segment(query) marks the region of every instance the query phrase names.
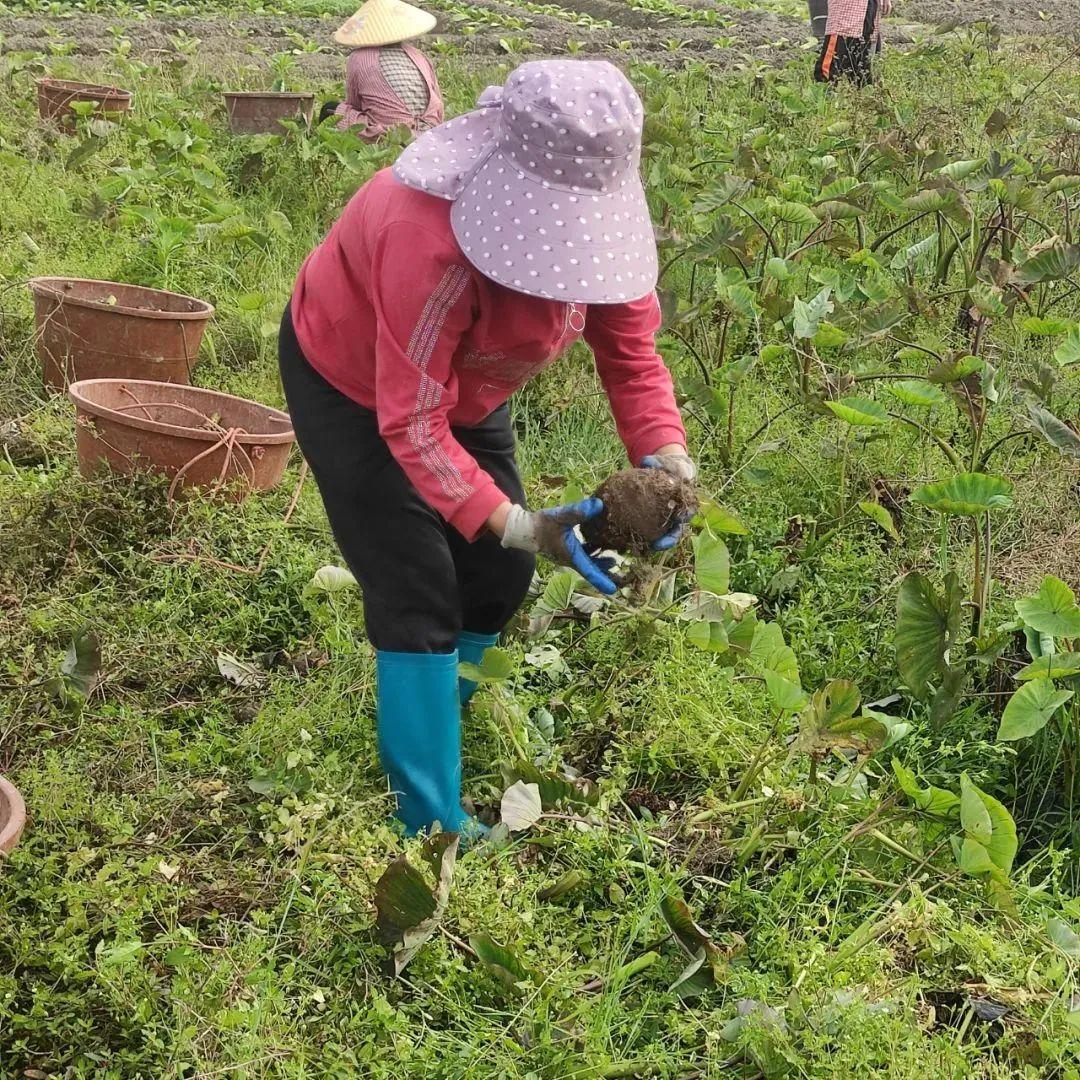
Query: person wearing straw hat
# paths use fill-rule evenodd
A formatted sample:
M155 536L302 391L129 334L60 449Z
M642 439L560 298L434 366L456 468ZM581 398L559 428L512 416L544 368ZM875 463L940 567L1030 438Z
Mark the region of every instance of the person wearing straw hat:
M362 138L372 142L395 126L404 125L414 132L425 130L443 122L444 104L432 64L422 52L405 42L429 32L437 23L434 16L400 0L367 0L334 34L336 42L353 48L346 65L346 101L328 102L323 106L320 122L332 115L340 117L337 126L343 130L357 127Z
M508 398L580 338L590 347L622 441L632 464L666 469L690 481L695 474L668 370L658 353L657 251L639 171L643 113L641 102L626 78L608 62L546 60L526 63L480 96L477 109L428 131L360 189L301 270L279 334L280 371L296 436L319 487L337 543L362 588L366 631L376 651L378 748L406 830L479 831L460 807L460 710L476 687L458 676L459 660L479 661L517 610L533 579L535 554L573 568L600 594L615 593L611 560L585 546L575 529L604 509L599 499L529 511L516 465ZM661 551L678 543L684 522L655 544Z

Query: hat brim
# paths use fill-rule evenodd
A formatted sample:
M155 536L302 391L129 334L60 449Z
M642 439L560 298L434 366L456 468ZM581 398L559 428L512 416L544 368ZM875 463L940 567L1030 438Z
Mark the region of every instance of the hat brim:
M531 296L584 304L615 304L639 299L655 290L658 273L657 251L644 190L635 171L619 189L607 194L582 189L573 191L534 179L496 149L468 180L451 209L451 224L458 243L469 262L494 282Z
M475 110L445 122L420 134L399 156L392 169L395 178L407 186L438 197L451 200L457 199L484 156L491 153L497 137L499 109L485 108Z
M414 8L408 11L385 16L377 12L364 18L362 25L357 25L353 15L334 33L334 40L341 45L355 48L385 46L413 39L428 33L436 26L437 18L429 12Z

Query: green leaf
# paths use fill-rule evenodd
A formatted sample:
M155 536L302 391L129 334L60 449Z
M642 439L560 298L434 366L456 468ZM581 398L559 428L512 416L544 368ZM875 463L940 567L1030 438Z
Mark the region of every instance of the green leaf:
M943 594L938 595L929 579L913 571L905 577L898 592L896 629L894 639L897 665L904 682L918 699L927 700L931 695L931 684L942 675L945 667L945 657L959 633L961 614L961 592L956 574L948 574L945 580Z
M834 221L849 220L863 216L867 213L866 209L857 203L846 199L836 199L834 200L824 200L816 204L815 211L822 219L828 219Z
M801 203L773 198L768 198L766 202L766 208L776 220L785 223L813 227L819 223L819 218L811 208Z
M988 850L984 844L970 837L964 837L957 863L964 872L974 876L993 871L995 867Z
M947 164L938 169L939 173L954 181L960 181L975 173L985 165L985 158L960 160Z
M960 813L962 826L968 835L982 844L989 844L992 834L992 825L989 813L981 797L978 788L973 785L965 772L961 777Z
M1043 578L1036 596L1017 599L1015 606L1019 617L1034 630L1057 637L1069 639L1080 636L1080 611L1073 593L1066 583L1050 574Z
M814 338L824 317L832 312L834 306L829 298L831 291L831 287L826 287L808 302L796 297L793 302L794 333L797 338L804 339Z
M693 544L696 582L700 589L716 594L724 594L729 592L730 576L730 558L727 546L723 540L704 530L694 535Z
M915 270L921 262L929 262L932 256L936 251L938 243L938 235L935 231L905 248L899 249L890 261L890 268L896 270Z
M952 792L931 785L926 788L920 788L914 774L900 763L898 759L892 758L892 766L901 790L911 799L917 807L927 813L942 817L952 816L958 810L960 798Z
M1065 340L1058 346L1053 355L1053 359L1061 367L1066 367L1080 362L1080 324L1076 324L1069 329Z
M249 312L257 311L266 305L267 301L266 295L260 292L252 292L243 294L236 298L235 302L238 309L242 311Z
M513 950L494 941L487 933L480 932L470 936L469 943L483 967L501 983L505 989L515 994L523 993L528 985L535 985L538 981L536 974L519 959Z
M858 505L859 510L873 521L892 538L899 541L900 537L891 514L886 508L877 502L869 501L860 501Z
M503 681L511 676L514 670L513 661L508 652L500 647L492 647L485 650L480 665L468 662L460 662L459 667L459 673L466 679L481 684Z
M1080 268L1080 244L1068 243L1060 238L1056 237L1032 249L1033 254L1016 269L1016 279L1019 283L1028 285L1046 281L1056 281L1067 277Z
M721 653L726 652L729 646L729 641L724 624L716 620L696 620L689 624L686 631L687 640L697 647L706 651Z
M375 887L376 928L382 941L392 947L392 968L395 975L399 975L419 949L437 929L446 908L459 846L459 836L455 833L439 833L424 843L420 854L435 876L434 890L422 873L403 855L394 860L380 878Z
M599 792L595 784L586 780L569 780L553 772L544 771L530 762L520 760L511 765L503 764L500 769L505 786L509 787L516 781L520 780L527 784L534 784L538 787L543 810L547 812L564 804L584 808L596 806L599 799Z
M89 696L98 683L101 665L101 651L99 638L95 630L89 625L84 625L75 634L65 656L60 668L65 691L84 699Z
M1048 678L1039 677L1025 683L1010 699L1003 712L997 737L998 741L1010 741L1031 736L1044 728L1057 710L1074 696L1072 690L1055 690L1053 682Z
M1032 430L1048 443L1068 456L1080 458L1080 434L1070 426L1041 405L1030 400L1027 404L1028 414L1028 423Z
M778 281L785 281L791 278L792 274L792 264L785 259L778 257L770 257L766 264L766 275Z
M700 191L693 205L693 213L697 214L710 212L719 209L733 200L738 200L750 190L752 183L749 179L734 173L726 173Z
M527 784L519 779L507 788L502 797L500 809L501 820L511 832L526 830L536 823L542 815L543 811L538 784L534 783Z
M332 565L328 565L320 568L313 576L304 590L305 594L318 593L331 594L358 587L357 581L352 573L347 569Z
M1074 174L1059 174L1048 181L1044 188L1045 193L1049 194L1053 194L1080 186L1080 175Z
M724 965L720 951L709 935L696 923L692 911L682 898L673 894L667 894L661 901L661 914L676 940L691 959L691 964L685 968L671 988L678 991L683 998L697 995L715 985L722 976Z
M1011 507L1013 486L1008 479L980 473L963 473L939 482L920 486L911 496L912 500L940 513L951 515L975 516L989 510Z
M929 382L919 379L891 381L886 385L885 390L902 403L910 406L923 407L932 407L947 404L949 398L940 387Z
M871 715L854 716L860 697L857 687L847 680L834 680L821 690L815 692L808 705L800 715L798 733L792 747L798 751L820 758L835 749L851 749L862 755L870 755L883 747L888 737L888 729L875 717Z
M817 332L811 340L816 348L836 348L845 344L848 339L848 334L838 326L828 322L822 322Z
M1020 681L1028 681L1034 679L1064 679L1080 676L1080 652L1057 652L1038 658L1015 674L1014 678Z
M804 708L809 700L807 695L796 682L791 681L771 669L766 668L762 674L773 705L776 709L787 712L795 712Z
M552 884L537 891L537 901L548 902L559 898L579 887L587 881L587 875L581 870L573 869L565 872Z
M854 426L862 427L888 424L890 420L884 407L879 403L869 398L853 396L836 401L826 401L825 405L840 419Z
M1015 824L1010 814L1000 802L974 785L965 772L961 777L961 822L967 837L984 846L994 869L995 877L999 871L1002 876L1010 873L1018 845ZM971 855L973 862L978 859L978 853L973 851Z
M1080 960L1080 936L1063 919L1056 917L1051 917L1047 923L1047 931L1053 943L1067 955L1074 959Z
M1071 329L1080 328L1076 325L1064 320L1049 318L1042 318L1034 316L1029 316L1021 320L1021 327L1027 332L1036 336L1054 336L1065 333Z
M541 598L540 603L547 611L556 612L565 610L569 605L574 589L575 578L573 573L568 570L555 572L548 580Z
M729 510L707 498L699 499L698 516L707 526L709 531L715 534L746 535L748 531L747 527Z
M984 363L980 358L973 356L965 356L954 359L947 359L937 364L928 372L926 377L932 384L943 384L962 381L971 375L982 371Z
M145 947L145 943L140 940L119 943L108 949L100 948L99 954L100 967L108 967L124 965L138 955Z

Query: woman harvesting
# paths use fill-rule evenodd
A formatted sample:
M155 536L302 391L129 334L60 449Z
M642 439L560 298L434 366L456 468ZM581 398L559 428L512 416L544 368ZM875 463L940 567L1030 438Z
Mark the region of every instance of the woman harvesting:
M297 437L319 487L337 542L363 590L366 631L377 652L379 750L407 830L472 828L460 807L460 707L475 687L458 679L458 659L477 660L495 641L526 595L537 555L575 568L600 592L614 593L608 563L584 547L574 529L604 509L597 498L541 511L528 511L516 463L507 398L582 336L589 345L630 460L694 477L669 374L657 352L656 249L640 179L641 101L621 73L607 62L541 61L522 65L504 87L485 90L477 110L423 134L387 169L363 186L301 270L280 334L280 369ZM657 544L668 548L678 541L681 524Z
M443 122L444 110L440 89L432 64L424 54L405 42L429 32L436 24L435 17L400 0L369 0L334 33L335 41L353 48L346 65L346 100L323 105L321 121L334 114L340 118L337 126L343 130L357 127L362 138L372 142L394 126L403 125L416 133Z

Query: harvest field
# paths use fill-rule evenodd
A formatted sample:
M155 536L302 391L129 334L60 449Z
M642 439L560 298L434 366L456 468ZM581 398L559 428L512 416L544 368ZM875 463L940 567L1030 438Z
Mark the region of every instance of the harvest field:
M426 43L453 115L521 60L551 53L611 59L627 71L647 106L643 173L660 243L663 339L706 497L691 542L653 561L612 601L546 564L513 634L483 662L484 682L465 718L464 788L496 833L456 860L439 854L393 830L374 740L374 656L362 633L362 609L296 451L280 486L242 501L169 497L167 480L78 474L73 405L43 388L29 278L60 274L171 289L215 305L192 382L281 408L275 332L297 268L354 190L401 150L400 136L371 148L327 125L251 137L229 134L220 92L281 85L339 99L343 62L330 37L352 0L199 3L195 0L0 0L0 770L22 790L30 819L20 844L0 865L0 1077L416 1077L598 1080L619 1077L1080 1077L1080 244L1080 10L1074 1L898 0L875 87L825 92L809 80L815 51L799 0L435 0L440 27ZM624 462L587 352L575 350L514 398L520 463L535 506L593 489ZM34 80L45 73L132 88L135 109L116 124L83 114L69 133L37 118Z

